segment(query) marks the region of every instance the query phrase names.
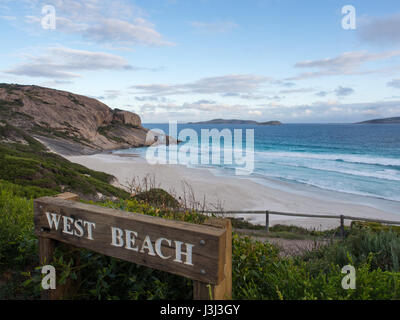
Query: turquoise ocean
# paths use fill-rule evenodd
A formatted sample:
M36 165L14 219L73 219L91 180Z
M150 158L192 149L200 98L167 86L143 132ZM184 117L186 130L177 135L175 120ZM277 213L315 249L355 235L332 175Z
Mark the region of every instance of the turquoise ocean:
M389 200L400 202L400 125L378 124L359 125L355 124L286 124L278 126L238 125L222 125L178 124L178 133L182 130L187 128L195 130L198 134L198 144L205 143L211 144L211 141L200 141L201 129L229 129L233 133L233 129L242 129L244 138L246 129L254 129L254 170L248 178L267 181L276 180L316 187L322 189ZM222 160L219 165L202 165L210 168L222 175L235 175L235 164L225 164ZM150 129L160 129L169 134L169 124L143 124ZM147 148L120 150L124 153L138 153L145 157ZM228 148L232 149L232 144L222 144L221 149ZM186 143L193 143L193 141L185 141L178 146L178 150ZM187 163L188 166L201 166ZM221 150L221 158L223 161L223 150Z

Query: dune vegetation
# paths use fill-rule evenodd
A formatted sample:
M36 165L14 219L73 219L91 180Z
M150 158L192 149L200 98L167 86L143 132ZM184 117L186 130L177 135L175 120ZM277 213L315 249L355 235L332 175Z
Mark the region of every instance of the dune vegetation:
M84 198L93 198L99 193L105 196L114 196L120 198L124 198L128 197L128 193L111 185L114 177L105 173L92 170L78 164L73 163L54 153L48 152L42 144L23 131L5 122L0 127L0 141L18 141L22 143L0 143L0 179L6 180L22 186L36 187L37 189L51 194L69 191L73 191Z

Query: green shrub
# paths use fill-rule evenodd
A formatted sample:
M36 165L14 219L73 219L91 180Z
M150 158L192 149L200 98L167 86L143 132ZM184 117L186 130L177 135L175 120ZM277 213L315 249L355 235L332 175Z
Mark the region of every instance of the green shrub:
M397 233L400 234L400 226L388 225L384 225L380 223L373 222L353 221L352 221L351 225L352 229L363 230L368 230L376 232L383 231L392 231Z
M115 187L110 184L114 177L105 173L92 170L80 165L73 163L58 155L46 151L43 145L22 132L16 132L30 143L28 145L24 145L16 143L0 143L0 179L6 180L13 183L25 186L30 186L53 190L55 192L62 192L69 191L77 193L83 197L90 198L95 197L98 192L106 196L113 196L121 198L126 198L130 195L123 190Z
M99 254L83 249L76 250L73 254L61 246L55 253L56 258L53 264L59 273L59 284L63 284L67 278L76 279L75 285L76 285L73 296L66 298L89 300L103 299L108 300L179 299L192 299L191 281L187 279L167 273ZM78 266L75 261L79 261Z
M357 299L400 299L400 273L383 271L379 267L375 269L371 267L374 254L370 254L356 266L356 289L343 290L341 283L344 276L341 272L342 267L348 264L354 264L350 257L338 264L330 260L331 256L322 256L327 260L326 268L317 270L319 259L305 261L302 257L294 258L280 258L277 249L270 245L252 241L247 238L241 238L235 236L233 242L233 294L235 299L283 299L287 300L320 299L328 300ZM327 247L334 249L340 247L340 243L337 247L332 245Z
M134 199L114 201L107 200L102 202L98 202L88 201L88 203L94 204L110 208L116 209L149 215L159 217L166 219L189 222L189 223L202 224L206 220L207 216L190 211L180 212L176 212L175 210L168 208L159 208L152 205L148 203L143 202L133 198Z
M383 270L390 271L399 272L400 242L400 236L396 233L392 231L386 231L374 232L367 230L361 231L354 231L343 241L335 243L329 246L322 247L319 251L312 252L305 257L305 261L318 260L318 265L316 269L325 268L331 263L339 265L345 265L349 258L352 260L355 265L360 265L366 261L368 257L372 254L371 266L374 270L379 268Z
M34 260L37 254L36 247L36 239L33 233L33 201L15 195L12 187L10 188L0 183L0 270L4 270L7 268L14 268L17 266L22 266L27 264ZM29 189L25 192L29 194Z
M147 191L145 191L138 194L134 196L134 199L150 204L157 207L178 208L179 206L179 202L172 196L169 193L162 189L158 188L154 188Z

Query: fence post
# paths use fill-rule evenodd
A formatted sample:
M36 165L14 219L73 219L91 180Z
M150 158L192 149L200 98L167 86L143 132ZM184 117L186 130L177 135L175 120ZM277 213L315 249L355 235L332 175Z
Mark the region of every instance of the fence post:
M266 211L266 231L268 234L269 230L269 211Z
M342 239L346 238L345 237L344 221L344 216L342 215L340 215L340 226Z

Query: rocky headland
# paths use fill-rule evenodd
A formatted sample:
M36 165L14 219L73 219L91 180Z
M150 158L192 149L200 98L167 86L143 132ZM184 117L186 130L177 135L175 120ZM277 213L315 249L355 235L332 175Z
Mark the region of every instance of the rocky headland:
M26 133L40 141L53 150L64 155L70 155L91 154L109 150L146 146L153 144L155 140L148 130L142 126L140 117L134 113L117 109L113 109L95 99L72 93L53 89L30 85L0 84L0 120L3 126L7 124L22 130ZM6 138L13 140L12 136Z

